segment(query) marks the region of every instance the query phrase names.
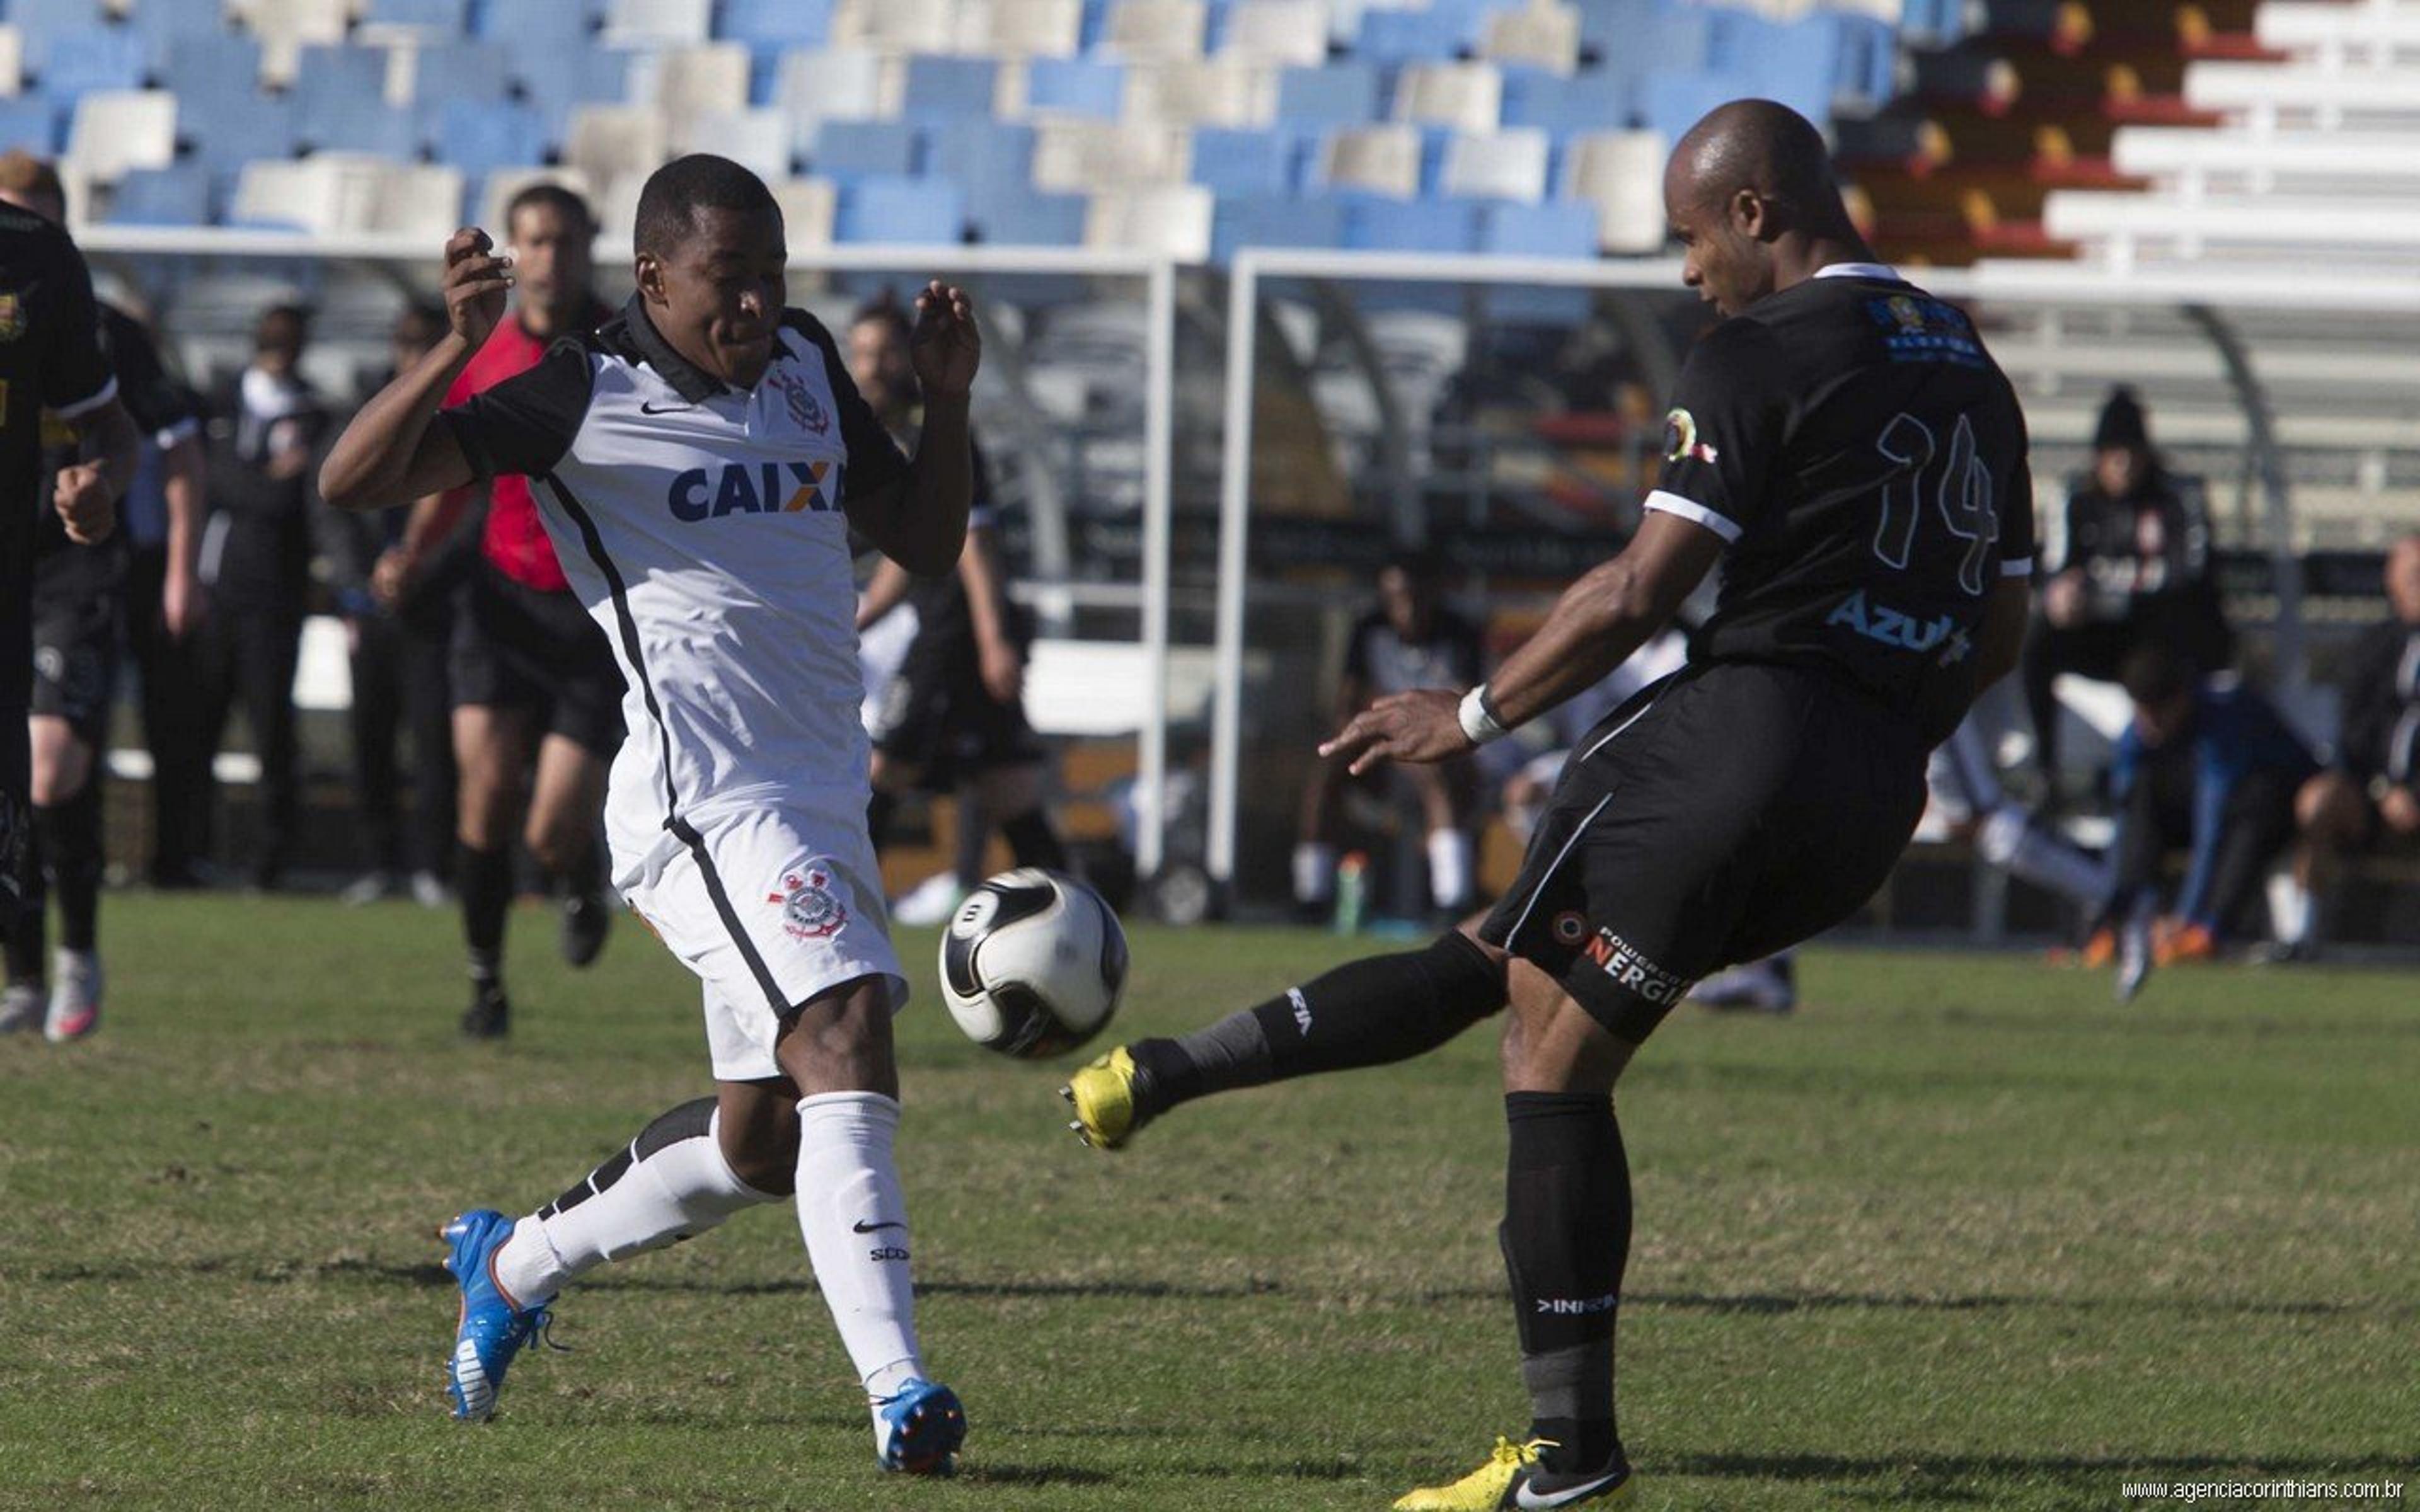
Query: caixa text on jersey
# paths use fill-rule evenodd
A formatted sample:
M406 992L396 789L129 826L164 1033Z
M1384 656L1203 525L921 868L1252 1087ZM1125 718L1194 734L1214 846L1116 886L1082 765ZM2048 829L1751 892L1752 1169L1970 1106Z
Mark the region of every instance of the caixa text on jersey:
M842 465L830 460L724 464L718 470L691 469L675 475L667 491L670 514L683 522L696 522L740 513L753 514L827 511L836 507L841 496Z

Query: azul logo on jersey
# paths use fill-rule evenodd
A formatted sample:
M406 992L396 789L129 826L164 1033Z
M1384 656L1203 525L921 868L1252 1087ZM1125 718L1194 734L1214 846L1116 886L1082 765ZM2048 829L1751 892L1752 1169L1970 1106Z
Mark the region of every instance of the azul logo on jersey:
M839 506L843 468L836 461L728 463L716 470L691 469L675 475L667 493L670 514L683 522L697 522L740 513L753 514L830 510Z
M1901 610L1870 602L1862 589L1838 604L1826 618L1825 625L1844 626L1859 636L1895 649L1922 654L1943 647L1940 663L1947 667L1963 659L1972 651L1970 639L1952 615L1945 614L1931 620L1919 620Z

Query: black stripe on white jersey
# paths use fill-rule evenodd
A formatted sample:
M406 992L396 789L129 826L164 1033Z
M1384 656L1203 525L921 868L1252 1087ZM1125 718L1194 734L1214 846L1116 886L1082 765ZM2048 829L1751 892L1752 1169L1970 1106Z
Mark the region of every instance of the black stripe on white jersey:
M700 834L681 814L677 793L673 783L672 746L668 728L646 669L634 614L628 605L626 579L605 548L601 535L589 513L559 477L550 471L540 476L580 534L585 551L606 579L624 653L635 676L646 709L659 731L666 802L665 828L690 849L715 909L778 1019L786 1019L799 1006L790 1003L742 924Z

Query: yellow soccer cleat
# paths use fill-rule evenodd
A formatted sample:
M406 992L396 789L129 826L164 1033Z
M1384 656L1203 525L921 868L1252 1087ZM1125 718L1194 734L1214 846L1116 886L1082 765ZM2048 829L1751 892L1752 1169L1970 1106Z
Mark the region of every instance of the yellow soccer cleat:
M1487 1462L1451 1485L1416 1489L1393 1504L1394 1512L1495 1512L1498 1509L1556 1508L1590 1504L1604 1508L1630 1502L1635 1479L1626 1461L1618 1457L1607 1469L1584 1474L1556 1475L1545 1470L1538 1451L1555 1446L1551 1441L1534 1440L1519 1444L1499 1437Z
M1076 1071L1060 1093L1072 1105L1077 1116L1068 1126L1085 1145L1105 1149L1118 1149L1150 1117L1138 1106L1136 1088L1138 1068L1127 1049L1123 1046Z

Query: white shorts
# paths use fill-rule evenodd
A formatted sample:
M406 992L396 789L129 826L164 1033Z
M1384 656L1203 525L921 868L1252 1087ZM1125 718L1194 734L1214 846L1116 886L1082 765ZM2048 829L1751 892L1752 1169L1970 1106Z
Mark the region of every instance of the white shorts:
M761 1080L782 1075L773 1049L783 1025L798 1007L848 980L881 976L894 1011L907 1001L908 986L887 932L879 876L861 809L843 792L821 809L805 802L744 810L666 831L636 864L623 864L615 886L666 946L702 980L706 1034L714 1074L718 1080Z

